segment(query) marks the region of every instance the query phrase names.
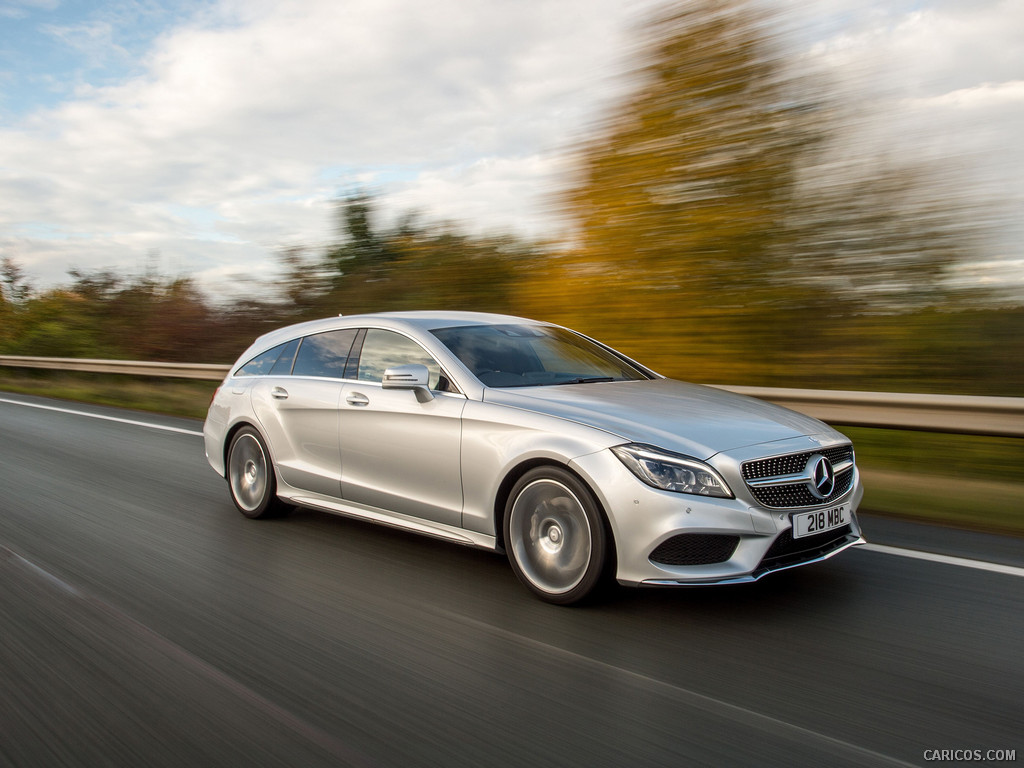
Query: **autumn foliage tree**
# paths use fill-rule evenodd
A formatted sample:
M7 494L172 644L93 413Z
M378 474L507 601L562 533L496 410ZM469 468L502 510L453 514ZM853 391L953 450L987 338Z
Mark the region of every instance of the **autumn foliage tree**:
M793 198L800 155L820 139L813 120L814 105L793 100L800 87L784 74L763 19L741 2L672 5L648 22L642 31L643 52L632 80L633 93L612 108L593 136L578 149L576 174L561 201L578 228L577 246L528 286L527 297L538 312L614 340L656 366L675 368L690 377L730 377L730 360L750 348L751 337L763 337L786 293L770 278L784 269L785 254L776 245Z
M699 0L668 5L643 25L630 94L613 106L576 153L576 171L559 201L577 228L574 246L523 286L522 300L529 313L580 327L617 344L666 373L708 381L742 381L775 382L799 362L801 368L852 352L846 331L854 314L896 311L892 293L935 301L947 267L970 247L946 200L920 194L929 188L926 174L915 168L890 168L880 162L838 163L832 154L841 138L839 110L829 99L826 84L796 70L770 16L746 0Z

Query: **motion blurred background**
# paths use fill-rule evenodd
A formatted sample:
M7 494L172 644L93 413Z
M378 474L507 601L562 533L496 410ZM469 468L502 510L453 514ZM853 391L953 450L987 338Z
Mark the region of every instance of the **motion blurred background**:
M12 202L4 218L0 353L225 363L258 334L286 323L328 314L438 307L506 312L564 323L607 341L666 375L704 382L1016 396L1024 383L1024 271L1019 239L1024 193L1012 185L1022 154L1004 133L1024 105L1024 35L1006 33L1017 45L978 59L995 63L970 77L910 87L922 73L893 70L894 63L945 76L967 41L992 33L993 21L1022 33L1022 9L1010 3L863 4L690 0L685 2L584 5L576 21L540 7L501 11L510 33L531 36L518 56L510 45L483 51L495 22L473 26L477 11L443 19L444 4L418 11L397 2L391 12L411 14L404 25L357 5L341 16L314 2L283 14L261 5L184 4L139 46L135 73L115 78L110 63L77 69L75 86L42 88L20 108L9 77L5 103L3 196ZM435 143L416 159L407 146L389 164L378 147L362 161L343 150L352 129L338 123L335 143L321 139L326 127L289 122L285 113L305 114L267 69L276 61L293 64L292 37L313 22L333 28L341 46L362 31L382 37L422 21L429 42L404 58L437 57L418 80L386 87L370 71L381 54L338 48L337 60L367 67L358 81L338 78L332 50L315 50L323 69L291 70L291 94L316 86L316 100L346 105L331 118L382 111L388 120L446 110L466 119L462 130L448 118L432 116L421 128ZM239 177L278 167L290 148L305 163L307 131L332 170L299 201L279 184L264 193L278 201L280 229ZM35 4L6 3L4 27L81 46L87 22L93 38L138 28L99 14L61 28ZM507 177L520 201L486 194L501 172L480 183L481 167L501 165L501 140L473 137L490 118L515 123L520 155L543 159L543 172ZM211 150L232 158L230 121L247 125L245 169L190 168L183 134L190 133L198 164ZM440 159L475 169L445 182L503 211L505 219L431 183L426 167ZM224 91L266 77L265 100L210 117ZM93 207L145 209L146 215L86 223L69 198L98 200ZM299 205L324 220L307 241L289 211ZM489 103L547 84L551 93L488 111ZM130 169L154 173L144 195L128 200ZM210 200L194 189L219 170L235 184L214 185L222 199ZM246 205L256 235L242 236L232 205ZM141 126L139 115L158 101L166 126ZM232 44L252 57L248 71L215 47ZM29 206L32 185L50 190L47 206ZM864 43L889 34L888 48ZM1002 111L971 108L994 100Z

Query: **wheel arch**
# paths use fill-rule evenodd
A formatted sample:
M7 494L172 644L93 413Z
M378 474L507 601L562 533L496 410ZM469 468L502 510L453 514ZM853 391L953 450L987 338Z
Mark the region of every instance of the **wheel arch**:
M599 495L588 480L568 464L550 457L535 457L521 462L510 469L502 479L495 496L493 510L496 550L500 552L505 552L504 529L504 514L511 491L520 478L533 469L548 466L563 470L574 476L589 493L600 514L602 524L605 530L606 539L609 544L607 555L611 560L611 566L614 570L616 559L616 543L613 529L610 523L608 513Z
M276 474L276 463L273 457L273 453L264 433L254 421L249 419L242 419L231 425L227 431L221 447L221 458L224 463L225 468L227 468L228 454L233 440L238 432L247 427L251 428L257 432L269 454L269 458Z

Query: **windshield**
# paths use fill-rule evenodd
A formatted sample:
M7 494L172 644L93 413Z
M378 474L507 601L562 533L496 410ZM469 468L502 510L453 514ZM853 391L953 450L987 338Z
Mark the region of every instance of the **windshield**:
M497 388L572 384L649 379L648 375L607 349L573 332L558 327L527 325L482 325L457 327L434 330L433 334L473 372L484 385Z

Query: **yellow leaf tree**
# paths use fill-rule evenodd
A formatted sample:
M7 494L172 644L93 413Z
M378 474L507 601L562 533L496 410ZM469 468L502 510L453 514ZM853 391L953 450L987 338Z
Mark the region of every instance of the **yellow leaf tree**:
M903 169L865 161L837 165L830 156L842 139L840 112L821 80L799 72L773 18L746 0L694 0L667 6L644 22L628 95L615 104L577 149L573 174L558 202L576 227L572 244L521 283L518 305L525 314L574 326L615 344L665 374L704 381L772 383L791 374L795 364L819 368L827 358L836 363L836 344L848 352L851 315L908 311L890 302L896 285L901 299L914 295L914 307L936 306L945 268L963 255L964 231L953 225L951 200L931 197L926 168ZM850 356L846 371L855 376L865 361ZM858 348L870 356L871 343Z

